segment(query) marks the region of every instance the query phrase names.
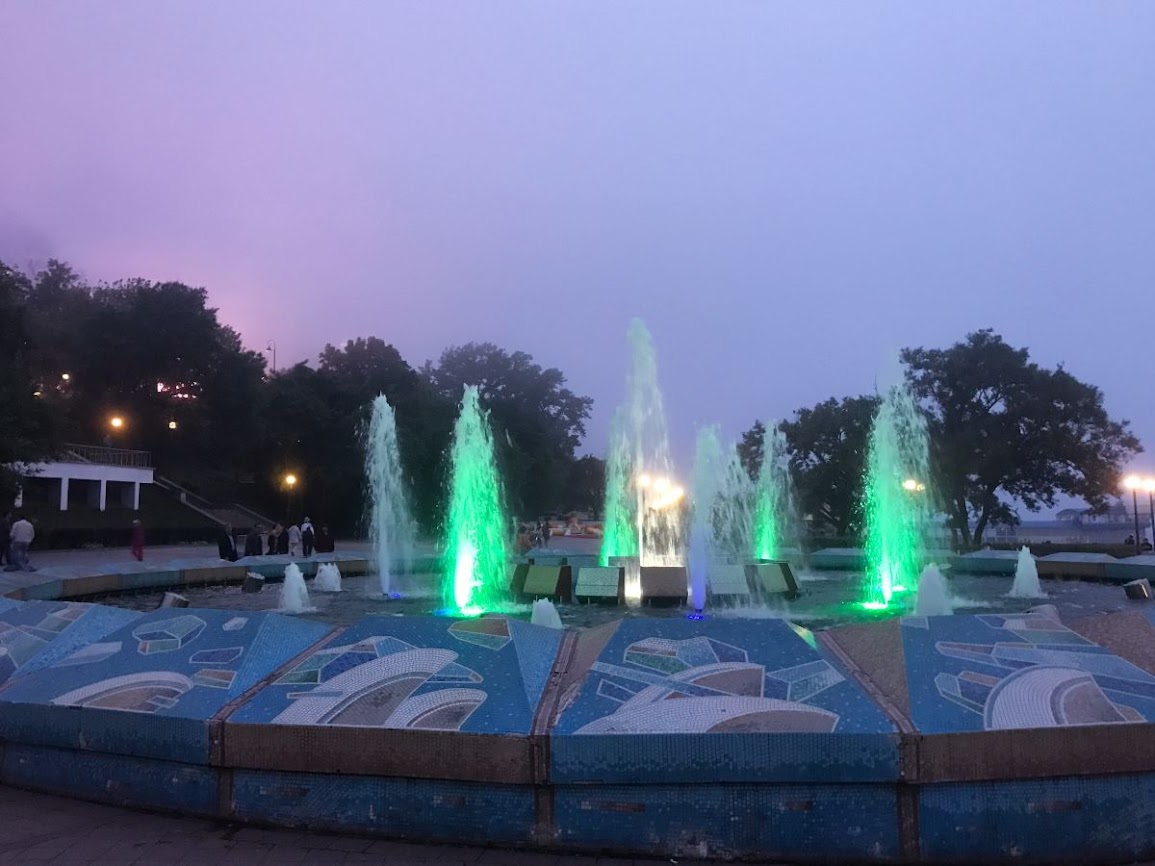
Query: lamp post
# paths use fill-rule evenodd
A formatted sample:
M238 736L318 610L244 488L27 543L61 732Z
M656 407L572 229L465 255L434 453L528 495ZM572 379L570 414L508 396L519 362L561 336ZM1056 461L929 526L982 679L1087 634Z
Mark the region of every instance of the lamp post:
M292 495L298 480L297 476L292 473L286 473L283 478L283 482L286 490L286 527L289 523L291 518L291 505Z
M1133 502L1134 536L1134 542L1137 554L1141 549L1138 508L1137 503L1137 490L1144 485L1144 480L1137 475L1129 475L1124 480L1124 486L1131 490Z
M1144 480L1144 487L1148 493L1149 499L1149 516L1151 524L1152 538L1153 545L1155 545L1155 478L1149 477Z

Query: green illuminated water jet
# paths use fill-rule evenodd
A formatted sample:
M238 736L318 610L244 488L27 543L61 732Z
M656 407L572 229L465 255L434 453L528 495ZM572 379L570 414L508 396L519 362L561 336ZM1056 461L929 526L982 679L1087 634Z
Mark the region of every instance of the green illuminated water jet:
M789 470L785 435L776 422L772 422L765 427L762 461L757 482L754 521L754 558L758 560L775 560L780 558L784 540L794 538L796 533L794 515L793 488Z
M864 504L866 524L866 588L863 608L878 610L888 608L896 592L915 589L924 554L924 538L929 516L929 463L927 425L906 384L902 383L890 389L880 406L872 427L868 449Z
M505 598L507 543L502 491L487 414L480 408L477 386L468 386L465 390L454 434L451 456L452 473L450 498L447 519L446 569L443 584L444 603L449 610L461 615L477 615L498 606Z

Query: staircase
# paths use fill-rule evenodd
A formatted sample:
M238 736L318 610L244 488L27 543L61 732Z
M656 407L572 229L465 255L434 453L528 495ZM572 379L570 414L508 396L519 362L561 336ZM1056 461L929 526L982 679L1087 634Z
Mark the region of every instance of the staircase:
M179 499L183 504L215 522L222 527L231 527L234 535L246 535L255 525L260 524L269 528L276 522L238 503L214 503L190 491L171 480L155 474L154 479L156 485Z

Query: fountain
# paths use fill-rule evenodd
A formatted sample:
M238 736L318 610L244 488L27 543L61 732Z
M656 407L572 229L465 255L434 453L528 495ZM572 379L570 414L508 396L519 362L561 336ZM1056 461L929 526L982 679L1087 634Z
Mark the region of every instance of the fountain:
M918 579L915 612L915 616L941 616L953 614L953 605L945 578L936 565L930 564L922 572Z
M476 615L492 609L505 600L506 587L507 523L503 515L503 496L497 469L493 442L487 416L480 406L477 386L466 386L460 413L455 427L451 455L451 488L447 519L446 569L443 590L445 606L456 615Z
M392 593L392 571L399 566L402 571L408 570L412 561L414 546L414 525L403 480L394 411L383 394L374 399L367 436L365 469L371 502L370 539L375 555L377 571L382 594L388 598Z
M531 624L546 627L560 629L564 628L559 614L553 603L547 599L538 599L533 602L531 610Z
M758 560L775 560L781 558L784 539L794 540L796 533L793 487L786 449L786 436L775 421L765 427L762 460L757 482L754 524L754 558Z
M866 522L866 596L863 607L877 611L888 607L894 594L912 587L922 565L924 546L923 537L929 517L927 481L929 474L928 436L926 422L906 383L902 381L887 392L874 419L868 447L864 510Z
M300 568L294 563L290 563L285 569L283 582L281 587L279 600L280 606L279 610L284 613L297 614L311 610L308 590Z
M314 581L314 590L324 592L342 592L341 575L338 566L334 563L323 563L318 565L317 572Z
M700 612L705 606L710 570L717 563L743 563L748 559L751 542L753 487L734 446L723 449L717 426L702 428L697 438L693 486L693 508L691 521L688 559L690 583L690 601L692 609Z
M1028 547L1024 546L1019 551L1013 584L1008 596L1015 598L1046 598L1047 594L1042 590L1035 561Z
M657 364L649 333L639 319L634 319L630 326L631 365L627 374L625 400L616 412L612 423L607 468L605 527L600 559L602 565L609 565L613 557L629 557L636 561L627 570L626 596L632 600L640 598L638 567L650 565L675 565L681 561L681 523L678 507L678 489L671 481L672 465L662 398L658 385Z

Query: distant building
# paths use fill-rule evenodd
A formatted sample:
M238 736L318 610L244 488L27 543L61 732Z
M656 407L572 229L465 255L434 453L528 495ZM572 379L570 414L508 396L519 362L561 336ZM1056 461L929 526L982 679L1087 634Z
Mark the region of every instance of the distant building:
M65 511L75 505L105 511L110 501L122 507L139 510L141 485L154 483L154 470L149 452L84 445L70 444L65 446L55 460L17 467L22 477L22 489L14 504L18 507L25 506L25 500L35 500Z

